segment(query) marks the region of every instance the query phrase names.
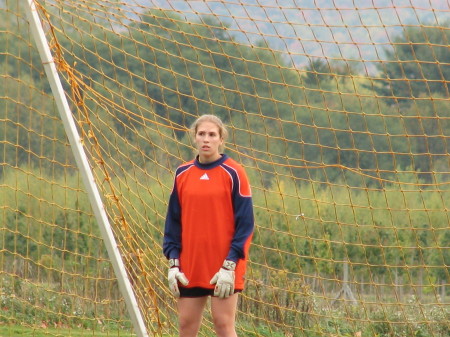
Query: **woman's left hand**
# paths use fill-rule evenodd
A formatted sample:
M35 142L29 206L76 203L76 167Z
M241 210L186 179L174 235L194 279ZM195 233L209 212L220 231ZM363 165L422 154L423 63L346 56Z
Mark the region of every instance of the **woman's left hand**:
M214 296L218 296L220 298L227 298L234 293L235 273L234 271L236 266L236 262L225 260L223 265L210 281L210 284L216 284L214 291Z

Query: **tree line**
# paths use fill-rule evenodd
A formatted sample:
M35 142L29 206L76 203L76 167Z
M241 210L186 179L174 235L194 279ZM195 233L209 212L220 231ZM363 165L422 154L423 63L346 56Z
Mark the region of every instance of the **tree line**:
M378 64L379 74L373 77L365 76L349 63L311 59L310 64L297 70L279 53L272 50L262 42L255 46L244 45L225 32L227 27L224 23L207 18L202 23L183 21L179 15L150 10L139 22L130 23L125 32L102 31L94 25L65 30L59 37L66 60L82 77L87 85L134 115L112 111L117 116L110 121L117 132L122 133L130 128L137 133L143 132L145 119L156 115L181 127L188 126L199 113L216 113L236 129L236 145L248 144L264 158L270 152L270 160L283 164L287 158L295 164L308 162L314 165L339 165L370 171L376 164L378 173L391 176L396 169L421 172L421 178L428 182L433 179L432 172L449 165L445 157L449 150L447 142L449 122L444 113L448 108L449 53L447 51L450 32L439 27L409 27L392 41L392 49L385 48L387 60ZM0 42L8 47L8 53L0 54L0 63L7 74L2 89L7 97L12 97L0 110L0 114L6 121L33 128L44 117L27 113L31 106L38 106L45 111L54 111L45 97L49 92L47 81L43 75L37 53L29 53L24 60L13 56L24 53L22 41L3 34ZM27 141L27 130L6 128L1 131L2 139L16 139L19 146L33 153L46 152L48 147L35 148L37 144ZM294 175L303 178L316 175L320 179L337 180L336 170L308 172L294 168ZM4 145L8 160L27 161L29 157L21 151L13 155L14 148ZM44 88L41 94L31 94L35 87ZM43 125L43 134L54 125ZM53 151L58 151L66 145L62 142ZM58 131L56 137L64 140L64 134ZM125 134L133 141L133 132ZM19 110L13 117L9 111ZM266 137L277 133L282 137Z

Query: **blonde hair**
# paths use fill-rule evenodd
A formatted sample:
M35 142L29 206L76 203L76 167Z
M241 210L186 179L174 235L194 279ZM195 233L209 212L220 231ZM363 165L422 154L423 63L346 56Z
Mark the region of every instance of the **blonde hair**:
M223 152L225 147L225 142L228 136L228 131L225 125L220 118L214 115L206 114L197 118L191 126L189 130L191 138L195 143L195 136L197 132L199 125L203 123L204 122L210 122L215 124L218 128L220 137L221 137L224 142L223 143L220 147L218 151Z

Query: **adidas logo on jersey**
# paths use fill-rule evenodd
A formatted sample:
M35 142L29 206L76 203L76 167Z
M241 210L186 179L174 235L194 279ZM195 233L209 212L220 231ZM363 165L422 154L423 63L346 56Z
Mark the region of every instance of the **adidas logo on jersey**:
M200 180L209 180L209 178L207 174L205 172L200 178Z

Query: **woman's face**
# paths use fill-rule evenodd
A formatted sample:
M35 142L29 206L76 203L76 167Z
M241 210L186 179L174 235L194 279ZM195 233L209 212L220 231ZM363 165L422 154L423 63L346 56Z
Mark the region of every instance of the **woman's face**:
M220 158L219 148L223 144L223 140L221 136L219 131L219 127L213 122L206 121L199 124L195 136L195 143L197 147L199 154L199 161L202 163L209 163L214 161Z

